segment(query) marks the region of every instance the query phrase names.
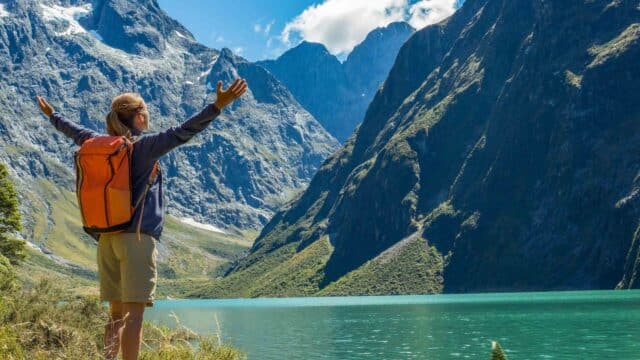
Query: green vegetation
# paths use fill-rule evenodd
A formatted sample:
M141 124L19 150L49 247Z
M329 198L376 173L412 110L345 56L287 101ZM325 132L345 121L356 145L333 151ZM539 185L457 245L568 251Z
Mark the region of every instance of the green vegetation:
M6 166L0 162L0 254L4 255L8 260L14 264L25 258L24 241L12 237L12 233L18 233L21 229L21 220L18 208L18 199L16 191L10 180Z
M37 182L38 194L33 194L37 199L32 200L35 223L32 236L35 242L42 244L43 248L72 263L94 272L97 270L95 241L87 234L82 231L82 224L75 193L58 186L49 180L39 179Z
M578 75L573 72L569 70L565 70L565 76L567 83L577 88L580 88L583 77L582 75Z
M218 279L212 282L195 284L200 286L189 294L191 296L213 298L236 297L251 297L270 296L279 297L315 295L318 291L323 269L333 249L326 236L301 251L296 252L296 244L290 244L282 247L252 266L242 271L232 273L226 277Z
M627 27L624 31L614 38L604 44L591 46L588 51L594 57L593 61L589 64L589 67L599 66L609 59L625 53L631 45L632 46L640 37L640 23L633 23Z
M492 343L492 351L490 360L507 360L507 358L498 342L494 341Z
M32 288L19 288L12 271L6 271L8 262L3 256L0 260L0 287L3 295L0 301L0 359L21 359L25 358L44 359L54 358L83 359L101 359L102 345L102 333L108 320L106 310L95 296L71 296L57 284L45 279ZM181 326L171 329L146 322L144 333L144 346L141 359L212 359L221 360L246 358L241 352L220 342L219 337L203 337ZM190 342L199 343L199 347L193 346Z
M185 326L181 325L178 318L174 317L177 325L173 328L145 323L145 346L147 350L143 351L140 358L142 360L224 360L247 359L244 354L231 346L222 343L219 331L215 336L204 337L197 334ZM191 345L192 342L198 343L198 348Z
M429 246L423 238L413 235L324 288L319 288L323 278L323 271L333 251L333 247L327 235L296 252L297 243L288 244L265 256L251 266L232 273L226 277L207 281L190 281L191 290L187 295L204 298L252 297L270 296L277 297L302 296L388 295L407 294L430 294L442 292L443 282L442 273L444 265L444 258L433 246Z
M441 293L443 286L442 274L444 263L443 258L434 246L429 246L426 241L418 236L412 236L395 245L377 257L325 287L318 295L344 296L349 295L380 295L427 294Z

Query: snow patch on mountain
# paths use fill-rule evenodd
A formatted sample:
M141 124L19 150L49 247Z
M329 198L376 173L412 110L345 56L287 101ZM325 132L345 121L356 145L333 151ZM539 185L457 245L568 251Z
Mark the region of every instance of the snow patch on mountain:
M10 15L10 14L6 9L4 4L0 3L0 18L2 17L6 17Z
M182 222L188 225L201 229L210 231L224 234L228 234L227 232L215 226L208 224L200 223L191 218L185 217L180 219L181 221Z
M43 17L45 21L58 21L62 20L68 24L66 30L60 32L56 32L56 35L62 36L82 33L86 33L86 30L82 27L78 21L78 19L83 17L90 13L92 9L92 4L86 4L79 6L74 6L66 7L58 5L50 5L40 4L43 11Z
M197 80L199 80L202 78L207 76L211 71L213 66L216 62L218 60L218 56L214 56L211 61L208 65L209 66L208 69L200 73L198 77L197 76Z
M97 30L89 30L89 33L94 37L100 41L104 41L102 36L99 34Z
M192 40L180 32L176 30L173 31L177 34L176 35L187 40L191 41Z

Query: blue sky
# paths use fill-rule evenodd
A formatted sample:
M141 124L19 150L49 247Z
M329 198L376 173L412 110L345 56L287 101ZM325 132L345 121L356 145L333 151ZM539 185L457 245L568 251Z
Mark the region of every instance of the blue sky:
M367 33L377 27L384 26L393 21L403 20L407 21L417 28L439 21L454 12L456 0L248 0L237 0L226 2L206 0L157 0L162 9L189 29L199 42L216 49L227 47L251 61L277 57L283 52L303 40L323 43L334 54L344 58L356 44L363 40Z

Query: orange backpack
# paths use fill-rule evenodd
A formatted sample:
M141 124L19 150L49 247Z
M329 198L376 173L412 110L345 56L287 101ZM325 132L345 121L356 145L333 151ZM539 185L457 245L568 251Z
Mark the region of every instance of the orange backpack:
M131 169L133 146L133 142L123 136L97 136L84 141L79 150L75 153L76 175L76 191L82 218L84 230L97 234L122 232L130 227L135 210L143 200L149 188L154 181L158 170L158 162L155 163L149 180L145 189L136 203L132 206L132 188ZM139 232L142 215L137 227Z

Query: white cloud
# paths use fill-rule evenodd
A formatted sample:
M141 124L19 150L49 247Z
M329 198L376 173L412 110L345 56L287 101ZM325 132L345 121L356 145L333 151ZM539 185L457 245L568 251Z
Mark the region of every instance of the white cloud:
M286 24L282 32L282 40L286 43L291 43L292 35L311 42L323 43L334 54L347 52L364 39L368 32L377 27L386 25L391 22L402 20L405 12L406 0L326 0L322 3L310 6L290 22Z
M237 47L235 47L231 50L237 55L241 55L243 53L244 49L243 47L239 46Z
M439 22L454 13L456 9L456 0L423 0L412 5L409 9L409 17L408 21L414 28L419 29L431 24Z
M260 33L264 35L264 36L268 36L270 34L272 26L274 25L275 21L276 20L274 20L264 25L264 26L259 23L255 23L253 26L253 31L256 33Z
M272 26L274 25L275 21L274 19L273 21L272 21L264 26L263 31L264 35L267 36L270 34Z
M215 39L216 42L221 43L225 42L225 38L221 35L218 35Z
M284 44L291 45L301 40L321 43L325 45L331 53L344 55L352 50L354 46L363 41L369 32L378 27L383 27L392 22L405 20L417 29L439 21L454 13L456 0L333 0L325 0L320 4L312 5L284 26L281 35L281 40Z

